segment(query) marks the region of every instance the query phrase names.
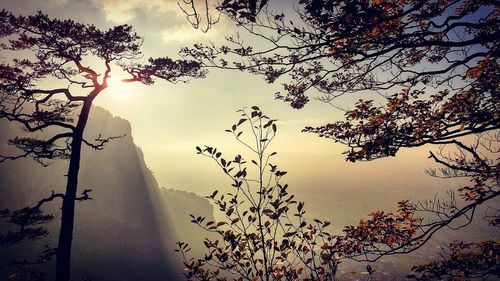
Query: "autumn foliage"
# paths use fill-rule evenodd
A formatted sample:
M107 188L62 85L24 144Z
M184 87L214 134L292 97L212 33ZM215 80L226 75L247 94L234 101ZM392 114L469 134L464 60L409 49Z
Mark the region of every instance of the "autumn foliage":
M216 190L206 198L213 204L224 219L216 221L206 221L205 217L191 215L191 221L209 233L215 234L219 239L204 238L203 242L206 249L205 257L197 258L189 256L191 248L186 242L178 242L176 251L181 253L186 269L185 275L188 280L227 280L235 278L239 280L335 280L341 260L364 260L369 256L379 257L390 251L399 250L409 250L421 244L421 235L423 228L423 219L416 214L417 209L408 201L400 201L396 212L387 212L379 211L372 213L368 219L362 220L355 226L346 226L341 233L333 233L329 227L331 222L318 219L308 219L303 203L288 192L288 185L282 182L286 172L278 169L271 161L276 152L267 153L267 149L277 132L276 121L263 114L258 107L252 107L252 111L240 110L242 118L227 131L239 142L250 151L253 157L248 160L241 155L229 158L225 157L217 148L211 146L197 147L197 153L214 161L231 182L231 192L221 194ZM249 132L251 137L244 138ZM368 274L373 274L370 268Z
M448 196L437 201L401 201L397 213L377 211L358 225L347 227L344 236L339 236L337 254L349 256L357 260L374 261L385 255L410 253L420 248L443 228L459 229L470 224L482 206L489 206L482 217L493 227L498 226L500 210L492 205L500 194L500 171L498 160L500 137L500 107L499 22L500 10L497 1L453 0L438 0L432 1L410 0L345 1L301 0L292 7L279 7L275 1L224 0L217 6L218 10L234 22L240 33L227 38L227 44L197 44L182 51L184 55L198 60L205 66L246 72L263 77L269 83L282 83L284 92L276 93L276 98L289 103L293 108L301 109L314 97L345 113L345 118L320 125L306 126L303 130L348 146L345 156L348 161L372 161L380 158L396 156L401 149L435 145L437 151L429 151L429 158L435 161L439 168L430 168L427 173L435 177L465 179L462 183L448 191ZM478 261L485 268L472 266L468 272L454 266L445 258L431 266L414 267L419 274L411 275L425 280L446 278L439 271L449 267L449 277L460 271L474 277L473 268L480 277L498 276L497 264ZM471 248L479 249L484 245L495 245L495 241L484 241L462 248L452 247L454 253ZM355 102L351 108L346 108L338 99L352 96ZM354 97L357 93L372 94L362 99ZM252 38L261 43L249 44L247 38ZM471 259L480 257L470 254Z
M419 266L415 266L412 271L416 272L408 277L418 280L444 280L448 281L478 278L488 279L500 275L500 265L498 261L500 258L500 243L496 241L470 242L454 241L444 251L442 260Z

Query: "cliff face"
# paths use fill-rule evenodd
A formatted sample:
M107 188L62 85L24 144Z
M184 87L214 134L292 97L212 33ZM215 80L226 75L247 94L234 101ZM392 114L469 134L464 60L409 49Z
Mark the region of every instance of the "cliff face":
M133 142L130 125L127 121L113 116L108 112L100 108L93 108L86 132L87 139L94 139L101 133L103 137L127 134L123 138L112 141L101 151L95 151L87 147L83 149L79 182L79 190L92 189L90 196L95 199L77 203L76 210L72 262L73 280L82 280L90 276L94 280L174 280L180 278L181 268L177 255L173 251L176 240L191 240L204 234L189 222L189 213L212 217L212 208L208 201L193 194L160 188L151 172L145 164L142 152ZM0 209L8 208L13 209L33 205L36 201L49 195L51 191L64 192L67 161L57 161L48 167L44 168L30 159L21 159L16 161L0 164ZM57 217L48 227L50 232L48 237L39 241L30 242L3 249L0 257L2 277L16 269L6 265L12 259L22 260L34 257L46 245L56 247L59 222ZM14 124L2 121L0 125L0 154L16 153L12 147L6 145L6 139L18 133ZM60 201L51 203L45 210L59 215ZM50 273L54 266L53 260L44 269Z

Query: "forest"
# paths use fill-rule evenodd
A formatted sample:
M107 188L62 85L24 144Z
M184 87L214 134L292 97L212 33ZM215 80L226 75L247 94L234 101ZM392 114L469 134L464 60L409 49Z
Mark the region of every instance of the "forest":
M0 281L135 280L339 281L346 280L500 280L500 2L487 0L84 0L0 1Z

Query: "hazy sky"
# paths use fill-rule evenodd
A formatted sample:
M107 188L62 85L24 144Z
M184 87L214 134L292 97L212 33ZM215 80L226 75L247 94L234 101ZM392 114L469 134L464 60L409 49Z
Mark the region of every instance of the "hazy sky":
M223 71L212 71L206 79L194 80L187 84L170 84L161 81L152 86L132 85L126 89L119 87L100 96L94 103L130 121L135 142L144 152L146 162L154 173L161 186L191 191L204 195L209 194L213 188L228 185L223 179L220 172L210 161L195 154L195 145L214 145L231 155L243 149L224 130L232 125L238 118L237 109L257 105L268 115L279 120L278 136L272 148L278 152L277 158L282 169L289 171L288 181L295 192L301 194L311 207L313 213L324 216L341 215L347 210L354 216L361 216L374 209L395 206L395 201L413 196L422 197L446 191L446 183L426 176L423 169L433 164L427 158L428 147L403 151L398 157L367 163L352 164L344 161L341 153L345 148L340 145L313 135L299 132L305 125L319 125L331 121L339 120L343 114L326 104L313 100L302 110L293 109L283 102L274 100L274 93L281 90L280 84L268 85L260 78L246 73ZM176 56L180 47L209 40L220 42L233 31L223 21L205 34L191 28L180 11L175 0L153 1L125 0L121 1L77 0L48 0L44 1L0 0L0 7L19 14L29 14L41 10L53 17L68 18L105 28L124 23L131 24L145 40L143 49L146 56ZM359 97L348 97L341 101L345 106Z

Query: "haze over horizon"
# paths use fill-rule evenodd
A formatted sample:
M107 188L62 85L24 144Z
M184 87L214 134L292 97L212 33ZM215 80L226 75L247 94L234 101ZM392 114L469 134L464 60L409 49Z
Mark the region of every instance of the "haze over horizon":
M120 93L110 93L100 96L95 103L114 114L130 121L135 142L144 151L146 162L162 186L185 190L205 195L216 186L223 184L211 164L197 156L194 148L198 145L211 145L219 147L228 154L240 153L241 149L224 130L231 126L239 117L235 110L256 105L260 106L267 115L279 120L279 133L273 146L278 153L282 169L288 170L292 187L305 192L316 189L321 190L358 186L370 192L368 185L381 186L405 190L410 196L418 185L440 186L442 181L428 177L423 170L435 164L427 159L429 147L403 151L394 159L385 159L368 163L345 163L342 153L346 148L329 140L319 138L315 135L300 132L306 125L319 125L343 118L343 112L319 101L313 101L301 110L291 109L289 105L274 99L274 93L281 90L281 85L270 85L252 75L245 73L217 70L211 70L206 79L195 79L186 84L171 84L160 82L151 87L142 87L130 84L125 97L120 97ZM105 28L118 24L131 24L139 35L144 37L144 57L169 55L175 58L181 47L208 41L223 42L223 36L232 32L223 21L207 33L193 29L176 5L177 1L165 1L150 3L140 3L136 1L87 1L53 0L40 3L6 0L1 7L19 14L30 14L39 10L50 15L62 18L69 18ZM353 95L340 100L341 106L350 107L351 103L364 95ZM173 36L181 29L184 36ZM313 181L315 187L310 186Z

